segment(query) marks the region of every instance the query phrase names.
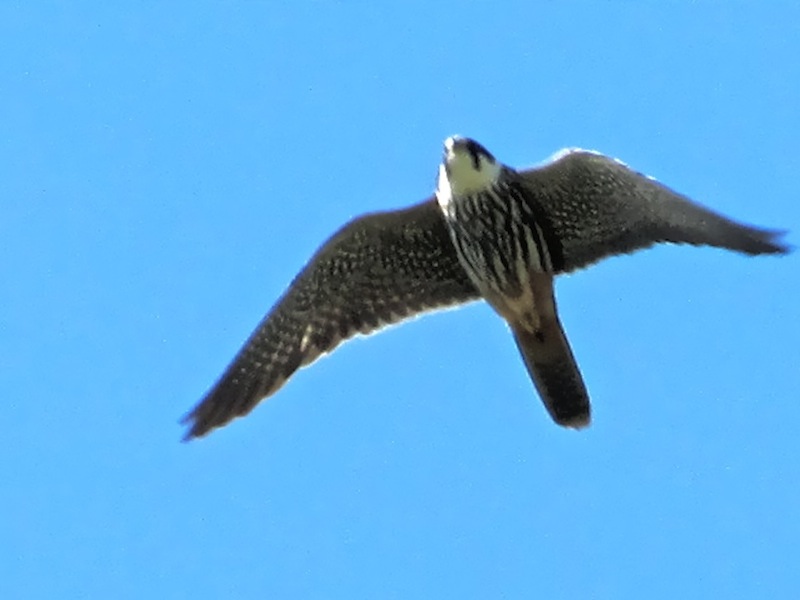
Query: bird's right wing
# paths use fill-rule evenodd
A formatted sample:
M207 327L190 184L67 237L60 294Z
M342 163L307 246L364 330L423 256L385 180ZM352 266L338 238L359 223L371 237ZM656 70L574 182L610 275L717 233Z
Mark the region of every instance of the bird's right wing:
M740 224L699 205L656 181L629 168L621 162L594 152L572 150L561 152L546 165L519 172L519 180L544 222L539 225L559 244L550 250L555 256L556 272L566 272L585 267L606 257L631 252L664 242L714 246L753 255L786 253L788 248L775 239L782 233Z
M201 436L239 416L246 414L262 399L276 392L297 369L310 363L357 333L365 334L425 311L476 300L480 296L459 262L444 219L434 198L407 209L371 214L354 219L326 242L316 253L263 320L216 384L184 420L190 427L185 439Z

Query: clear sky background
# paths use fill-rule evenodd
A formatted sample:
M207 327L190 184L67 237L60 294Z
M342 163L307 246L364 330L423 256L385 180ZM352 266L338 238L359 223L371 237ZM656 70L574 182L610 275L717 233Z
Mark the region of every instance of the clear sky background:
M800 594L800 335L800 257L751 258L706 248L664 247L609 261L558 281L560 313L594 401L594 426L580 433L557 428L545 414L503 323L483 304L437 314L347 344L298 376L249 416L197 442L182 444L178 419L199 400L315 248L345 221L364 212L408 205L432 193L443 139L454 132L475 137L510 166L531 166L566 145L599 149L738 220L790 230L788 242L800 240L800 7L785 3L501 3L348 1L344 2L1 3L0 8L0 419L0 598L787 598Z

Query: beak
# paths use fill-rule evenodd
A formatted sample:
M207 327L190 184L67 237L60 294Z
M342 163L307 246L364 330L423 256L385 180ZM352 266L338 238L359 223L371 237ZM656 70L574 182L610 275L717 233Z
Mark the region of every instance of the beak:
M455 154L455 149L461 139L459 136L449 136L444 142L443 159L445 163L452 159Z

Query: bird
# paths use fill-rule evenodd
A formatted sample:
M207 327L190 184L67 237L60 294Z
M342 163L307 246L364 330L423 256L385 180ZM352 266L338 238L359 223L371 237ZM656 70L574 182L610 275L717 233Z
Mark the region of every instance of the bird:
M587 267L604 259L665 243L716 247L748 255L781 255L791 249L780 239L786 232L742 224L706 208L618 160L594 151L572 148L563 149L538 166L519 171L500 162L483 145L468 137L450 136L445 141L434 195L408 208L370 213L355 218L331 236L316 252L269 311L212 388L181 421L188 427L184 441L200 437L248 413L261 401L277 392L294 373L358 334L368 335L386 326L435 310L483 300L507 323L533 385L554 422L567 428L580 429L591 423L591 406L588 392L561 323L554 295L555 278Z

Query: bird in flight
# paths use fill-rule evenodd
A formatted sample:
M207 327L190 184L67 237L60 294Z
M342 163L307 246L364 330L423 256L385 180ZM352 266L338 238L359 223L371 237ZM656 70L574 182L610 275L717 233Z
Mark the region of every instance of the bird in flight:
M554 277L589 266L607 257L628 253L660 243L714 246L750 255L785 254L789 248L778 240L780 232L740 224L699 205L620 162L599 153L577 149L562 150L543 165L519 171L498 162L490 152L472 139L455 136L446 139L435 196L408 208L362 215L344 226L320 247L252 334L218 381L183 421L189 426L185 440L200 437L251 411L261 400L277 392L295 372L357 334L366 334L424 312L483 299L507 322L528 372L550 416L557 424L578 429L590 423L590 402L586 387L560 322L554 296Z

